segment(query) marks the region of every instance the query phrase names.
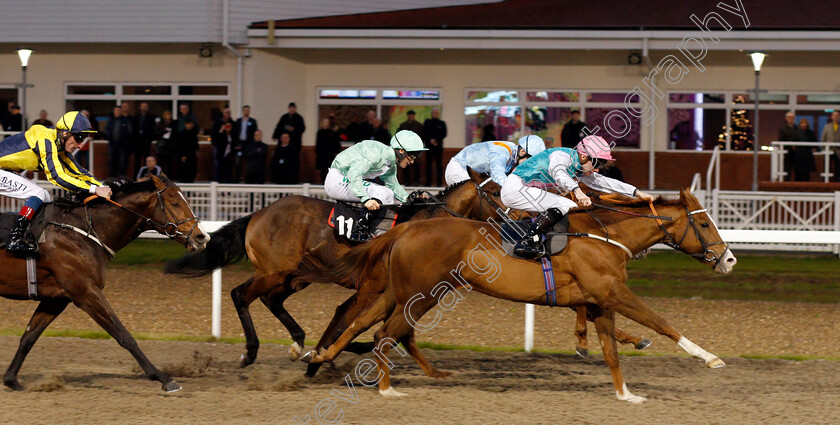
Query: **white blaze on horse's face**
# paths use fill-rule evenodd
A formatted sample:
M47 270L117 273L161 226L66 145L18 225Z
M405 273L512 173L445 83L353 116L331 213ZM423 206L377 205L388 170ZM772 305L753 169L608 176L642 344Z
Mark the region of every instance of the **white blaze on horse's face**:
M736 258L729 248L727 246L719 261L714 270L720 274L727 274L732 271L737 262ZM704 214L708 217L715 232L719 235L719 231L717 227L716 223L710 214L706 210Z
M204 249L211 238L209 234L204 227L200 220L197 219L197 229L199 232L199 234L195 235L193 241L189 241L190 243L196 250L200 250ZM189 204L182 192L178 191L179 196L181 197L188 209L190 213L193 217L196 217Z

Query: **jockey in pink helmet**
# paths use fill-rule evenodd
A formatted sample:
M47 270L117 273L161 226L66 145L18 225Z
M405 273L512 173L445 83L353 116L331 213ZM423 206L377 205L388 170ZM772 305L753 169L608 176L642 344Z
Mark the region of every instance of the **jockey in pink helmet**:
M545 255L540 239L543 234L549 230L572 208L576 206L575 202L559 194L550 191L565 193L572 192L580 206L591 206L591 201L579 187L579 180L595 190L618 193L646 200L653 200L652 196L638 190L635 186L598 174L598 170L606 161L613 160L610 144L600 136L589 135L574 148L556 148L548 149L530 158L518 166L502 185L501 198L503 203L510 208L542 213L537 218L523 239L514 247L514 253L522 257L535 258Z

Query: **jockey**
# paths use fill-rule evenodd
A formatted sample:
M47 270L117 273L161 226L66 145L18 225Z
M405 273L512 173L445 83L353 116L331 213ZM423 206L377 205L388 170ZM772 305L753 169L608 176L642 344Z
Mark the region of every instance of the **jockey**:
M332 163L324 183L326 194L335 200L361 202L364 207L358 221L348 237L350 240L362 242L372 238L369 226L371 211L377 210L384 204L393 204L395 199L404 203L409 196L397 180L397 166L404 168L413 163L426 150L420 137L411 130L401 130L392 137L389 146L374 140L365 140L350 147L338 154ZM365 181L380 176L386 186Z
M580 188L577 180L581 181L593 189L636 197L643 200L653 200L652 196L639 190L634 186L601 175L596 173L603 163L613 159L610 152L610 146L602 137L591 135L583 139L574 149L566 148L551 148L533 157L522 164L506 179L501 191L502 202L509 207L526 211L545 213L539 215L525 236L514 248L514 254L527 258L535 258L545 255L544 248L540 242L543 234L550 230L576 203L558 194L547 192L548 188L553 187L564 193L572 192L580 205L585 206L591 205L591 201Z
M48 192L17 173L24 170L36 170L43 171L50 182L69 191L90 193L109 198L112 190L98 181L86 170L78 164L71 154L87 136L87 133L93 133L89 120L82 114L76 111L71 111L62 116L58 121L55 128L49 128L39 125L33 125L28 131L19 133L0 141L0 195L26 200L18 215L8 241L7 252L18 255L31 255L37 252L37 246L26 241L24 237L34 215L43 202L51 201Z
M445 179L448 186L471 179L466 170L466 166L480 173L489 173L492 180L501 185L512 170L526 159L545 150L545 144L539 136L531 135L519 138L518 145L505 141L491 141L473 144L464 148L451 159L445 170Z

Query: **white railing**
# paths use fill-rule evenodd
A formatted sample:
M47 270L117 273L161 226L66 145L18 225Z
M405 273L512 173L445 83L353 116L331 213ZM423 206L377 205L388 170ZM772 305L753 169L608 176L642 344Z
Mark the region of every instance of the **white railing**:
M821 149L813 154L823 157L824 171L820 174L823 182L829 182L834 175L830 170L830 165L831 159L837 149L840 148L840 143L816 142L802 142L780 141L774 141L770 143L772 147L771 154L771 180L777 182L784 181L789 172L785 170L785 155L790 153L789 147L795 147L800 146Z

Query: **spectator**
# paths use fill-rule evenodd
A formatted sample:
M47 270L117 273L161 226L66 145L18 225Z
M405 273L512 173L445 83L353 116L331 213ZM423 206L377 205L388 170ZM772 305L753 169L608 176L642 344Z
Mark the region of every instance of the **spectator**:
M580 111L575 109L571 111L571 115L570 119L563 127L561 134L561 143L562 147L573 148L585 137L584 130L586 123L580 120Z
M360 117L358 113L353 113L350 118L350 122L343 130L340 136L341 140L347 141L351 141L355 143L363 139L359 139L360 131Z
M177 122L177 132L182 131L186 126L186 122L188 119L193 121L194 124L192 132L197 136L199 132L198 124L198 120L192 113L189 105L185 103L179 104L179 112Z
M155 129L156 147L156 153L162 168L163 172L175 178L174 155L174 137L176 133L177 124L172 118L172 114L169 110L165 110L162 114L160 120L157 124Z
M145 158L145 166L140 168L137 174L136 180L141 181L148 180L150 175L160 176L162 172L162 168L158 165L155 157L150 155Z
M289 172L296 184L299 178L300 153L302 141L302 135L305 130L305 125L303 117L297 113L296 104L292 101L288 106L288 112L281 117L273 134L273 139L279 140L279 136L284 132L288 132L290 136L291 155L295 156L288 163L292 168Z
M132 131L131 121L128 117L123 115L123 108L116 106L113 110L112 116L107 121L105 132L105 137L109 141L110 177L116 177L125 176L127 172L128 163L130 152L130 143Z
M821 142L840 143L840 111L832 111L831 120L823 129L821 136ZM834 181L840 182L840 156L838 156L838 151L840 151L840 146L834 146L829 148L835 152L832 157L832 161L834 165Z
M816 148L811 146L797 146L792 153L792 168L795 181L810 181L810 173L816 170L816 164L813 152ZM806 142L816 142L817 139L815 133L811 130L807 119L802 118L792 140Z
M271 166L272 182L276 184L298 184L297 176L292 172L297 168L292 162L297 160L291 142L291 137L289 133L281 133L280 139L272 157Z
M261 130L256 130L253 135L253 142L248 145L245 156L245 183L252 184L264 184L266 180L266 164L268 147L263 141L263 135Z
M366 114L366 120L359 125L359 130L357 135L358 139L356 142L364 140L370 140L374 139L374 135L373 120L377 118L376 111L372 110L368 110Z
M447 134L447 128L445 122L440 119L440 109L436 107L431 110L431 118L424 121L422 135L429 151L426 161L426 185L431 187L433 178L438 186L443 184L442 175L443 171L442 166L443 142ZM433 163L436 168L434 175L431 171Z
M495 127L492 123L485 125L482 129L482 135L481 142L492 141L496 141L497 139L495 133Z
M197 135L195 131L195 123L192 119L186 118L184 129L178 132L175 139L175 152L178 159L177 171L178 181L184 183L191 183L195 180L197 169L197 152L199 148Z
M785 125L779 130L777 138L778 141L793 141L797 140L797 136L798 128L796 124L794 112L790 111L785 114ZM789 151L784 157L784 170L786 174L785 180L788 181L792 180L792 166L796 153L797 147L793 146L784 147Z
M320 170L321 180L322 184L325 181L326 175L335 157L341 150L341 148L338 134L329 127L329 119L322 119L318 133L317 131L315 148L316 160L316 169Z
M254 140L254 134L258 127L257 121L250 117L250 107L246 104L242 109L242 116L234 124L234 134L236 137L236 142L233 147L232 164L232 172L233 178L232 182L239 183L241 180L242 159L244 154L248 151L250 145Z
M4 124L9 116L11 115L11 111L12 107L16 104L16 101L10 98L7 102L7 107L5 108L0 108L0 126L4 126Z
M415 119L416 115L415 110L410 110L406 112L407 119L405 122L401 123L397 131L405 130L409 130L418 135L422 134L423 125ZM407 167L397 171L403 173L400 180L410 185L416 185L419 180L418 171L416 167Z
M373 132L372 139L384 144L388 145L390 142L391 135L382 125L380 118L374 118L373 122L372 120Z
M133 117L132 123L134 130L134 141L133 145L134 161L134 169L139 170L141 166L141 160L145 163L147 158L151 153L151 144L155 137L156 117L149 112L149 105L146 101L139 104L139 113Z
M624 178L623 173L620 168L616 166L616 160L609 160L602 166L598 172L598 174L617 180L621 182L625 182Z
M18 104L14 104L10 106L9 114L2 123L4 131L15 132L19 132L23 131L23 124L22 119L21 108Z
M53 127L53 122L46 118L48 114L46 110L42 109L39 113L39 117L37 120L33 121L32 125L41 125L45 127Z
M232 164L232 154L234 146L238 144L234 137L234 123L231 116L231 112L229 107L225 107L222 111L221 115L215 123L211 133L211 143L213 147L215 166L214 181L225 183L231 182Z

